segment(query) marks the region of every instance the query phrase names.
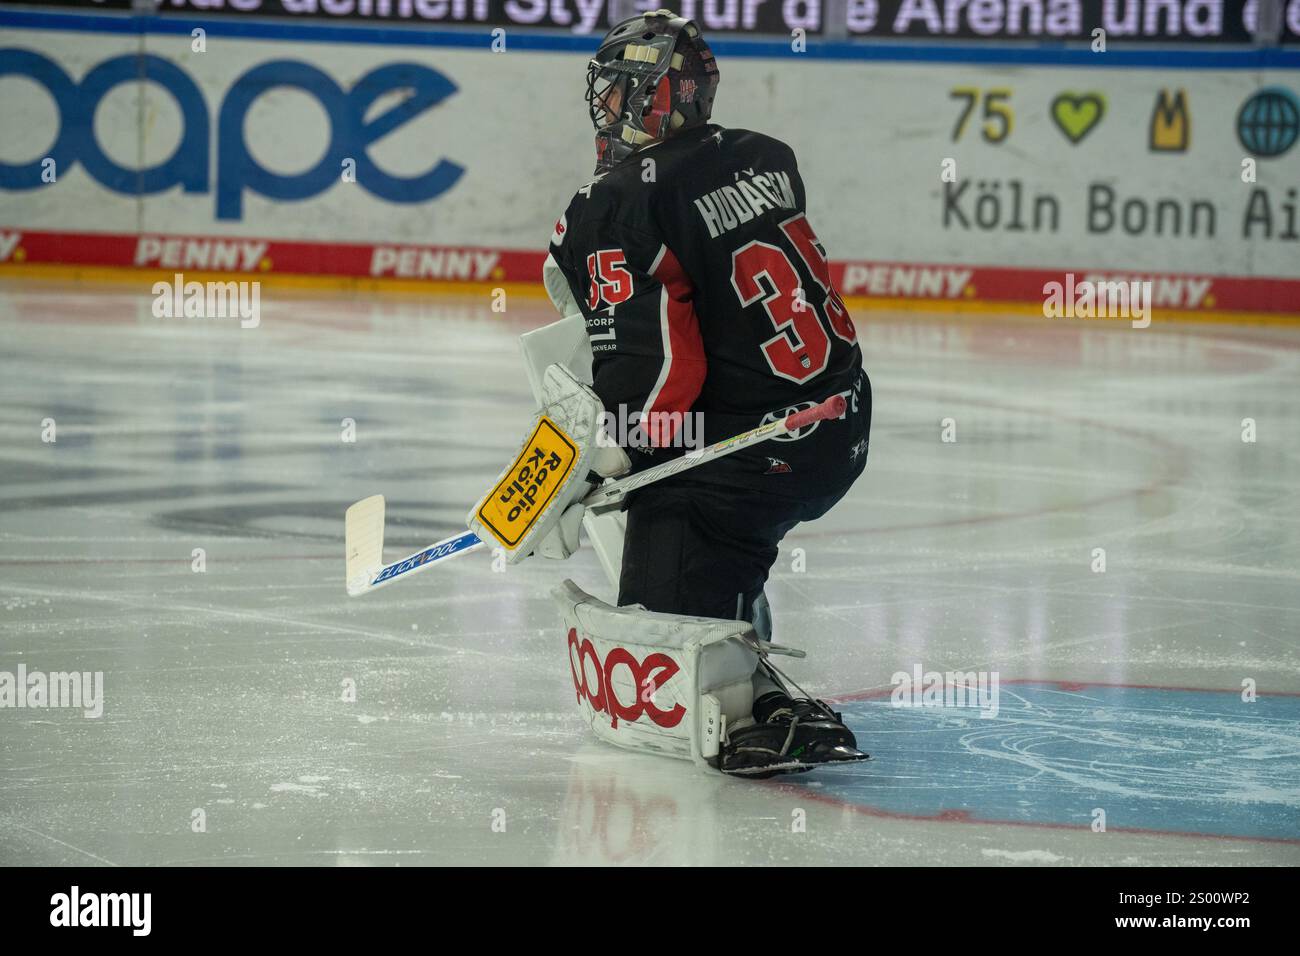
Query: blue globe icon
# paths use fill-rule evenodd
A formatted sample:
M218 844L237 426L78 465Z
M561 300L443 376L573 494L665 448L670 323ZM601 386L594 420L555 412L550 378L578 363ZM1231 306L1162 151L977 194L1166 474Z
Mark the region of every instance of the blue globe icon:
M1242 146L1249 152L1261 158L1277 157L1288 151L1300 136L1300 100L1288 89L1281 87L1268 87L1257 92L1244 103L1237 116L1237 133Z

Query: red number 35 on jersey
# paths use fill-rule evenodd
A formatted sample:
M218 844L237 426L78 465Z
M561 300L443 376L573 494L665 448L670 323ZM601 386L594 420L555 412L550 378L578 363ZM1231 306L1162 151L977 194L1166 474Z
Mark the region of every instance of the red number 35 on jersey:
M781 230L794 249L813 282L822 290L825 298L820 310L815 310L806 300L803 281L786 250L755 239L733 253L731 282L742 305L746 307L760 301L777 334L762 343L762 351L773 373L794 382L803 382L825 370L832 347L825 326L846 343L856 342L856 331L840 297L832 286L827 258L805 215L801 214L780 224Z
M619 249L605 249L589 255L586 260L590 279L588 305L590 309L595 310L601 306L602 301L608 306L613 306L630 298L633 292L633 282L631 273L625 268L626 262L623 251Z

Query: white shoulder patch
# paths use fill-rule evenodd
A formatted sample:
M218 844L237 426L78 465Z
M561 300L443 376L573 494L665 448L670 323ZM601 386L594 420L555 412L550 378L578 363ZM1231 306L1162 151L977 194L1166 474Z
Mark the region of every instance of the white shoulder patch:
M555 225L551 239L551 244L557 246L561 245L567 232L567 225L566 214L562 213Z

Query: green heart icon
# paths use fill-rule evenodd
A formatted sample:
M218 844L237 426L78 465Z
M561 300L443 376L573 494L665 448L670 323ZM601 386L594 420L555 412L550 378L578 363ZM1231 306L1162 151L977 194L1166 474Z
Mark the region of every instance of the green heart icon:
M1051 116L1058 127L1072 143L1077 144L1101 121L1105 113L1105 97L1099 93L1074 94L1070 93L1061 93L1051 102Z

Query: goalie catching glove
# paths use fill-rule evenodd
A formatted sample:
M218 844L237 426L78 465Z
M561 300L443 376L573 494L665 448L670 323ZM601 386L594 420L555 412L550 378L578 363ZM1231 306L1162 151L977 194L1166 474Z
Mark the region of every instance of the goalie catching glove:
M515 564L537 551L550 558L567 558L577 550L583 512L582 499L605 478L621 475L631 467L624 450L603 440L603 405L594 392L560 364L548 365L543 382L543 405L526 432L517 456L467 516L468 528L485 541L502 547L508 564Z

